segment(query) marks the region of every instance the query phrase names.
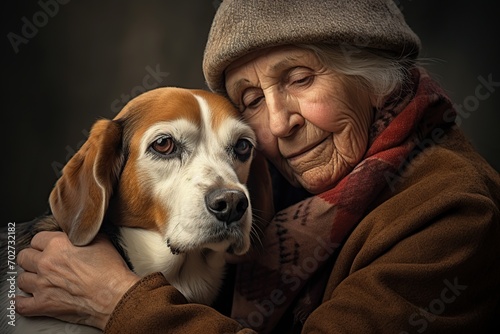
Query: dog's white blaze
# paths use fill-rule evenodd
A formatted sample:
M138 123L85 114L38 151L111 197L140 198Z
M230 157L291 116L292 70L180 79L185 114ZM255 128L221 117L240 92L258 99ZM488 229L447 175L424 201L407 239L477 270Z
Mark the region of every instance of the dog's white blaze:
M202 120L202 124L205 124L207 128L211 128L212 126L212 117L210 109L206 100L200 96L194 95L199 104L200 108L201 116Z

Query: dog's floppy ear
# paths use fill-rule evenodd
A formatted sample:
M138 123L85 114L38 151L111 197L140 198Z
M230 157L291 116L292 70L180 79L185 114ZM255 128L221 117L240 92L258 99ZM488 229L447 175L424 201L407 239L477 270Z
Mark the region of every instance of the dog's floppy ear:
M264 230L272 220L275 214L274 209L271 174L270 174L267 161L261 153L255 151L253 160L251 164L249 176L246 183L250 196L253 220L252 222L255 235L257 239L252 242L253 244L252 248L244 255L237 255L226 253L225 259L229 263L235 264L248 261L262 255L262 240Z
M122 138L122 126L117 122L109 120L99 120L94 125L87 140L78 151L68 162L63 169L61 176L50 195L49 201L52 213L60 226L68 235L72 243L79 246L88 244L92 241L100 229L109 201L113 188L117 181L123 162L123 158L121 146Z
M253 214L255 217L254 224L260 225L257 230L261 232L264 228L273 218L275 213L274 210L273 195L271 175L270 174L267 161L260 152L256 151L251 165L249 177L247 182L247 186L249 191L252 205Z

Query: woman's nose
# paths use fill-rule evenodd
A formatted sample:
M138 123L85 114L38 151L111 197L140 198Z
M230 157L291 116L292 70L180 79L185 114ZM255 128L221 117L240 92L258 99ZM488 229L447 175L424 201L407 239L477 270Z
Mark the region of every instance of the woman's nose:
M269 94L266 98L267 110L268 108L269 125L271 133L276 137L284 138L291 135L304 124L304 120L300 112L299 104L291 98L276 93L274 94Z

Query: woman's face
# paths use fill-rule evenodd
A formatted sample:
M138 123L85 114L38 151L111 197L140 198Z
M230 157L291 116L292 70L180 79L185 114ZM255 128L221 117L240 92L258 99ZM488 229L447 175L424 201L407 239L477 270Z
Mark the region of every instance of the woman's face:
M357 84L325 66L312 51L290 46L263 50L243 58L232 64L226 71L226 88L230 98L239 108L244 118L256 131L258 142L258 148L280 171L293 185L302 187L314 194L322 192L332 187L351 170L362 158L367 148L369 127L372 121L372 106L369 94Z

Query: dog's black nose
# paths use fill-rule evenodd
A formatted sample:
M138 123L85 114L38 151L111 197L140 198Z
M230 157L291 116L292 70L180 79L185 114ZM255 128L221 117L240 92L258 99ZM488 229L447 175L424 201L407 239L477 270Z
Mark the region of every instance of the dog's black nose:
M246 196L242 191L231 189L217 189L212 191L205 196L205 201L207 209L219 220L229 225L231 223L240 220L248 207L248 200Z

